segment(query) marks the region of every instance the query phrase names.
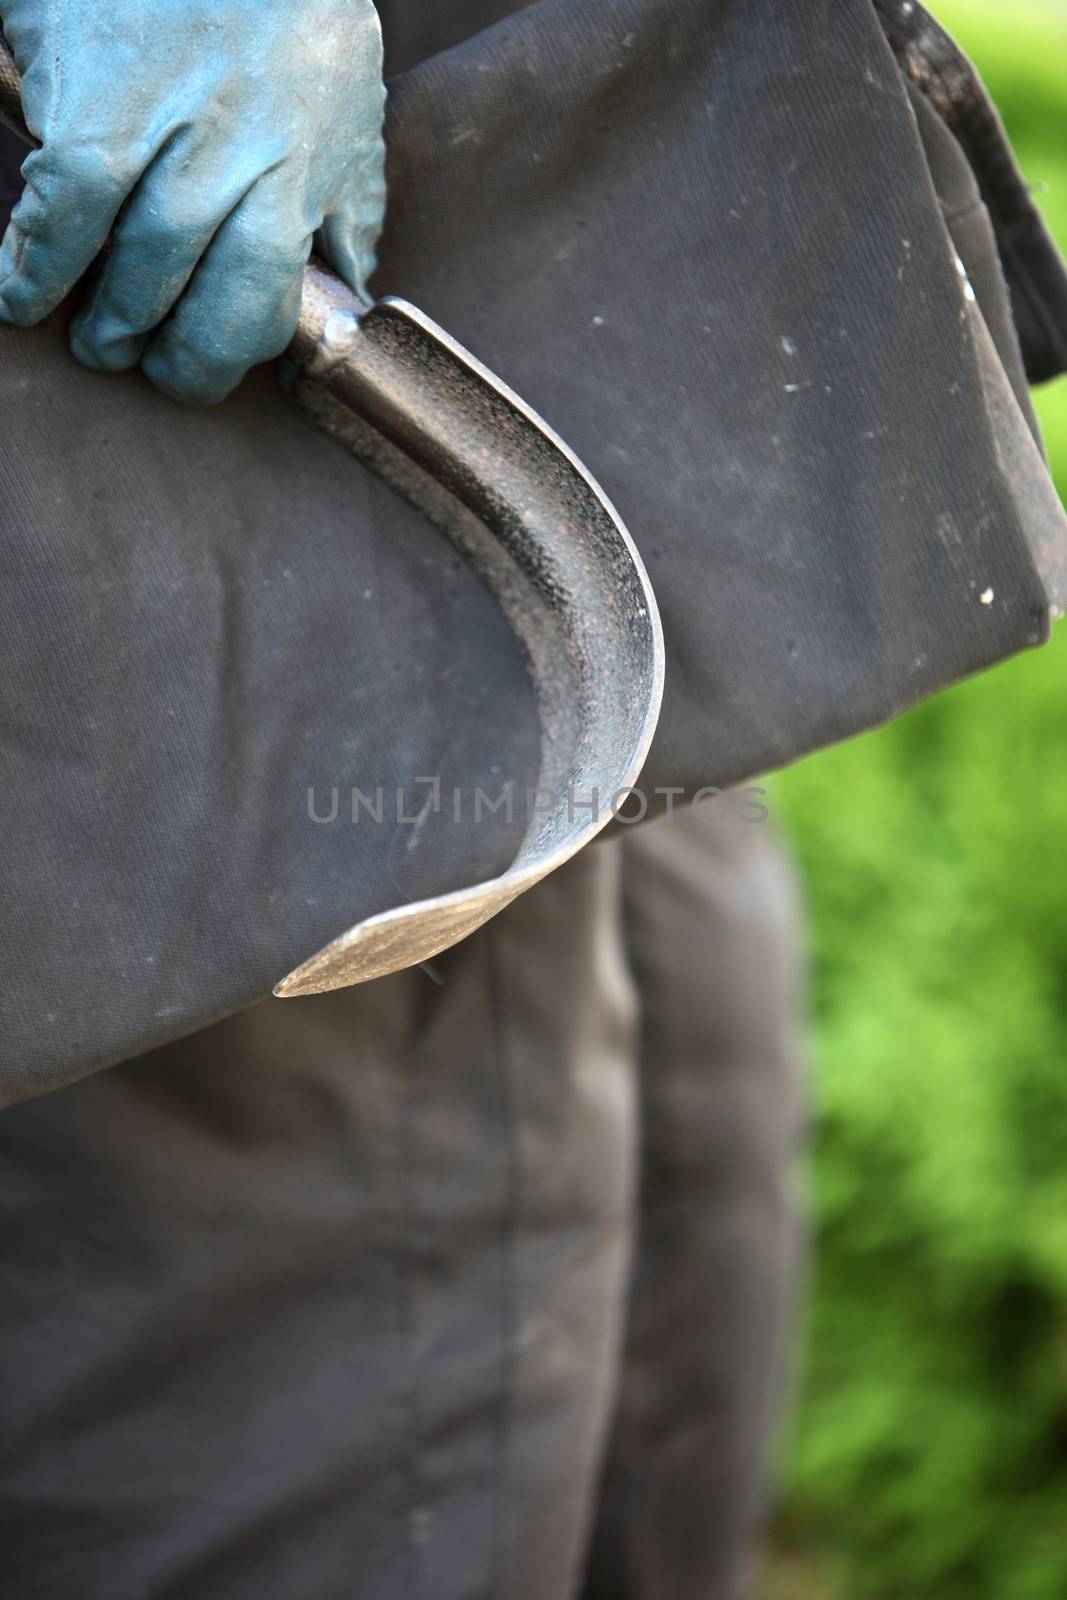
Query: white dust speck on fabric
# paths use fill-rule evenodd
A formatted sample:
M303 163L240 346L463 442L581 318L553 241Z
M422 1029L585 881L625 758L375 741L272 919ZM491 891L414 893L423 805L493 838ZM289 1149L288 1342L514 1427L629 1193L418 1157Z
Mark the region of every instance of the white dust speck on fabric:
M792 356L797 354L798 347L794 339L788 335L782 335L781 340L781 344L782 348L787 355Z
M992 604L994 600L994 589L988 586L979 596L980 603L987 606Z
M605 325L605 318L599 315L595 315L592 320L592 325L598 328Z

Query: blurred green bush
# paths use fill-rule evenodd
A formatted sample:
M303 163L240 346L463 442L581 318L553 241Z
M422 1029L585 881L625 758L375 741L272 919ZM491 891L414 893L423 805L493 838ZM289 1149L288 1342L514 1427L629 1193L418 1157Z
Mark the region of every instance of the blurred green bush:
M885 729L802 763L773 781L777 805L806 871L813 921L816 1104L814 1200L819 1235L812 1322L801 1367L799 1405L786 1450L785 1483L767 1592L781 1600L1061 1600L1067 1595L1067 875L1067 621L1053 644L940 696ZM934 11L979 64L1053 229L1067 246L1067 3L1057 0L931 0ZM1037 396L1048 448L1062 490L1067 490L1067 381Z

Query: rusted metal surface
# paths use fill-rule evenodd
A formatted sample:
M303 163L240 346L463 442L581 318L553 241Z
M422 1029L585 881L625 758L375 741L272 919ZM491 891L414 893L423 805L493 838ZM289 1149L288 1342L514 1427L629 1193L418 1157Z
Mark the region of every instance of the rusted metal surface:
M294 398L312 420L425 514L475 568L501 605L524 652L541 719L540 790L553 798L532 820L511 868L497 878L376 915L345 931L280 981L274 993L285 998L345 987L424 961L467 935L585 846L610 819L612 798L636 782L656 727L664 673L662 634L654 594L633 543L605 494L566 446L522 400L416 307L392 298L367 307L319 263L306 268L298 327L287 356L299 369ZM0 40L0 117L24 136L16 71ZM583 809L596 795L600 813Z

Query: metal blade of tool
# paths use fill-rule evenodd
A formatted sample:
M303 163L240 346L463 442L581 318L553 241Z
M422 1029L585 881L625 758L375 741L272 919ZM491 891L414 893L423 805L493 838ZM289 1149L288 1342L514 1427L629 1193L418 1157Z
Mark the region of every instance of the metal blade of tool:
M584 847L610 820L612 802L636 782L655 730L663 687L663 639L656 602L646 571L620 518L596 482L547 424L511 390L421 311L400 299L386 298L368 308L319 263L306 268L297 331L286 355L299 368L293 397L314 422L425 514L475 569L500 604L524 652L541 719L541 751L536 803L517 797L530 813L526 834L510 869L493 879L376 915L345 931L282 979L273 992L285 998L342 988L422 962L460 940ZM22 118L17 67L0 37L0 118L30 143L36 143Z

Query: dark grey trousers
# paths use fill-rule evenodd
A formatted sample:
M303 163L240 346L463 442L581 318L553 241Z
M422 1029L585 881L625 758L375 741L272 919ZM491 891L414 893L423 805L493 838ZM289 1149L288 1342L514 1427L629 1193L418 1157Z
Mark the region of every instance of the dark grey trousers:
M333 997L255 1008L179 1043L2 1114L0 1124L0 1588L9 1600L461 1600L562 1600L583 1592L600 1600L725 1600L742 1592L779 1375L798 1242L789 1170L798 1121L792 883L765 827L685 816L591 849L425 973L417 970Z

